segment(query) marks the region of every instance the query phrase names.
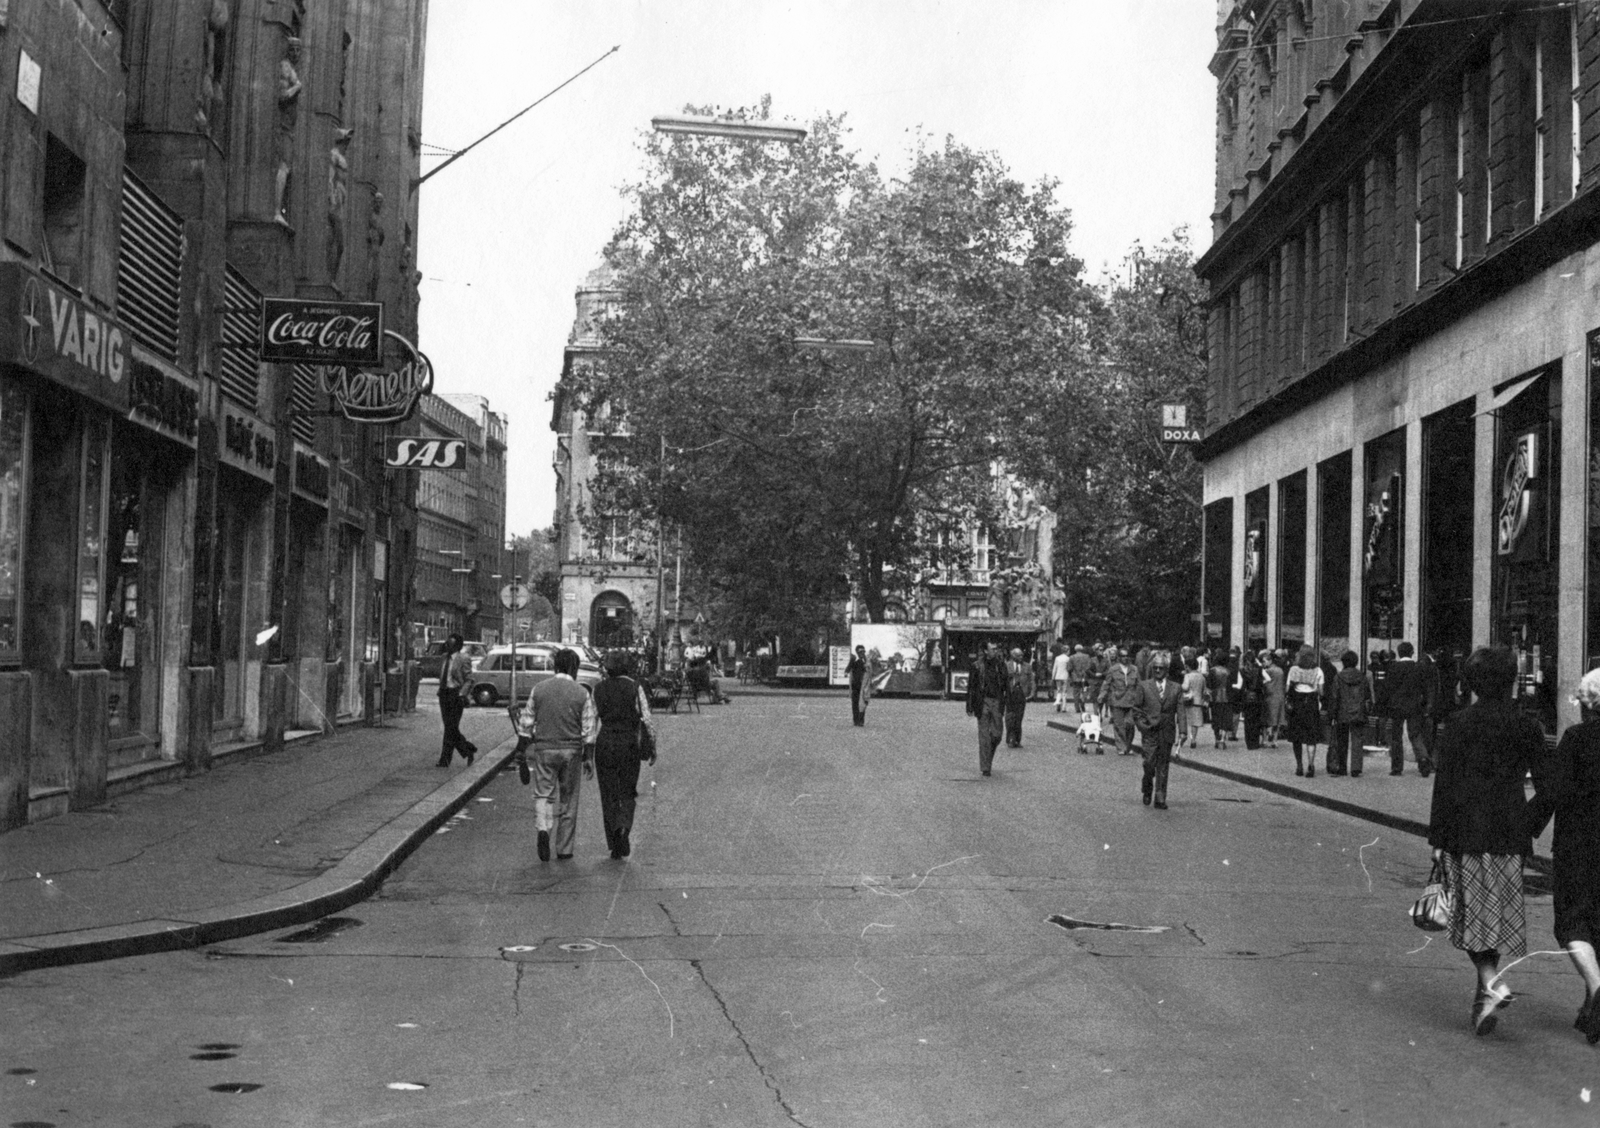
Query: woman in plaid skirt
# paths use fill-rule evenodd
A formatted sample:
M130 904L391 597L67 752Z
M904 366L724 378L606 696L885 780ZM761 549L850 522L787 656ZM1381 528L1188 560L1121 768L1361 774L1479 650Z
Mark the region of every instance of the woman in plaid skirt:
M1481 1036L1493 1030L1499 1011L1511 1002L1511 992L1497 980L1500 959L1526 955L1526 930L1522 884L1524 857L1532 850L1523 780L1544 754L1543 733L1535 720L1517 710L1512 699L1516 673L1515 660L1506 646L1477 649L1467 661L1464 679L1476 701L1452 716L1439 737L1437 773L1432 798L1429 839L1435 859L1443 862L1454 907L1449 932L1452 945L1469 953L1479 979L1470 1018L1475 1032Z

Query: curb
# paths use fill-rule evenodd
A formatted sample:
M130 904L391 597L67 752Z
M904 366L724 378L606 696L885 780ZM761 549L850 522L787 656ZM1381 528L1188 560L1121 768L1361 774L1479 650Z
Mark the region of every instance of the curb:
M484 761L451 778L361 842L330 870L308 881L276 893L195 914L192 919L158 919L0 941L0 977L39 969L188 949L309 922L340 911L373 895L386 878L423 842L476 795L513 757L516 737L507 738L486 755Z

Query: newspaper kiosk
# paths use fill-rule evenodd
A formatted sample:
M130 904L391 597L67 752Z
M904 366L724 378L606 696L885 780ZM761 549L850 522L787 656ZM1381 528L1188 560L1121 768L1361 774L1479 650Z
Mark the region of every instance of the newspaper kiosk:
M945 694L947 698L965 697L974 658L992 640L1006 652L1019 647L1031 662L1040 641L1047 635L1042 618L949 618L944 620L941 644L945 674Z

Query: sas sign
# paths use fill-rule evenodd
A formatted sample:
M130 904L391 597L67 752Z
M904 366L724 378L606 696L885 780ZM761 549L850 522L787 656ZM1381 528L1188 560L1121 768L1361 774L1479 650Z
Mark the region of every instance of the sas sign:
M386 466L392 468L438 470L463 470L467 468L466 441L457 439L431 439L420 437L392 437L387 441Z

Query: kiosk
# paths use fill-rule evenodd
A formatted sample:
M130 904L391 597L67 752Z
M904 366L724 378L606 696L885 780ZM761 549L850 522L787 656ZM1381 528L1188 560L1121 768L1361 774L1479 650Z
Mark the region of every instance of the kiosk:
M1020 647L1031 662L1041 641L1046 639L1046 630L1042 618L949 618L944 620L941 642L945 675L945 695L950 698L965 697L974 656L993 640L1005 651Z

